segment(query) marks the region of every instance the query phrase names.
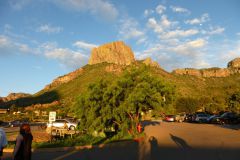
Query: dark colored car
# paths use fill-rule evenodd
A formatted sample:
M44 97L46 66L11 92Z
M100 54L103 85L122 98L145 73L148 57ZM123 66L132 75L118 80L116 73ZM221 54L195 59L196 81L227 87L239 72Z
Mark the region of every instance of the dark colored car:
M22 125L23 124L29 124L29 121L25 120L15 120L9 123L10 128L11 127L18 127Z
M220 119L220 115L213 115L209 117L208 116L207 122L213 124L219 124L220 122L219 117Z
M236 124L240 123L240 117L235 113L231 112L228 112L224 113L218 118L221 125L222 124Z
M185 121L188 122L193 122L193 116L195 115L191 114L187 114L185 118Z
M195 122L202 123L206 123L209 116L209 114L203 113L197 113L199 114L195 114L194 119Z

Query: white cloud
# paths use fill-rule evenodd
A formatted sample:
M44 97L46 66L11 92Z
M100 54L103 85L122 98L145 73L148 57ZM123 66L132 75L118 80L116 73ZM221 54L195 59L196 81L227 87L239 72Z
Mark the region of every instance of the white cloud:
M236 41L238 42L228 42L233 44L229 45L229 44L225 47L227 48L221 48L220 53L221 51L219 58L222 61L226 63L234 59L235 58L240 57L240 41Z
M53 2L57 5L62 7L71 11L85 11L89 12L93 15L99 17L99 16L102 17L107 20L115 20L119 14L117 9L113 4L108 1L104 0L54 0Z
M153 14L154 12L154 10L149 9L145 9L147 10L144 10L144 17L147 17Z
M10 0L8 1L10 6L10 7L14 9L15 10L20 10L26 6L32 1L30 0Z
M177 38L186 37L198 34L200 32L196 29L182 30L177 30L179 29L171 31L170 31L163 34L158 37L162 39Z
M166 9L166 7L162 5L158 5L156 8L156 12L159 14L162 14Z
M46 51L55 50L53 49L57 48L57 43L55 42L46 42L42 44L41 44L39 48L44 50Z
M0 35L0 47L4 47L10 44L9 40L6 36Z
M45 25L42 25L37 28L37 32L41 32L50 34L53 33L58 33L62 31L63 30L62 27L56 26L57 27L53 26L52 26L48 24L43 24Z
M240 32L239 32L235 34L238 36L240 36Z
M206 41L203 39L196 39L198 40L194 40L187 43L187 46L194 48L200 48L206 45Z
M161 18L161 23L164 28L169 28L170 27L172 23L168 20L166 15L163 15Z
M225 30L225 28L221 27L214 27L216 28L210 27L210 31L207 31L207 34L212 35L216 34L220 34L224 32Z
M72 45L82 49L87 50L91 50L93 48L99 46L94 44L83 42L85 41L77 41Z
M50 59L54 59L58 61L66 66L70 68L77 68L83 65L87 64L88 58L86 55L82 54L79 52L74 51L66 48L54 48L56 49L50 50L45 52L45 56Z
M179 22L174 21L170 21L167 17L166 15L162 15L161 18L160 22L157 22L155 18L149 18L147 24L148 27L154 30L154 32L159 33L161 33L165 31L165 30L170 28L178 23Z
M179 13L183 13L190 14L191 13L188 9L176 6L172 6L169 8L171 8L173 12Z
M145 43L147 40L147 38L145 37L140 38L139 40L137 40L136 44L139 44L137 45Z
M185 23L188 24L194 25L197 24L201 24L206 22L210 20L209 15L206 13L205 13L199 18L195 18L190 20L186 20Z
M23 43L17 42L16 41L11 39L11 38L4 35L0 35L0 54L5 55L14 54L18 54L19 52L22 53L35 53L28 45Z
M182 55L195 56L198 54L199 54L199 49L203 47L207 44L207 43L208 42L203 39L198 39L196 40L190 41L180 45L170 48L169 49L169 50Z
M137 21L135 19L128 17L129 18L125 18L121 20L120 21L119 35L117 36L121 37L119 38L125 40L129 39L133 39L140 38L144 37L145 33L139 29L139 25Z
M163 29L161 25L157 23L158 22L154 19L156 18L149 18L148 21L147 26L152 29L155 31L153 32L159 33L163 32Z

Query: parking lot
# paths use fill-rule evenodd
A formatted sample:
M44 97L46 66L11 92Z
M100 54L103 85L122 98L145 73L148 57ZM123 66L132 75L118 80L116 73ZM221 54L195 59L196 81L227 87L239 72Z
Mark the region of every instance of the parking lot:
M146 138L139 141L126 141L114 143L98 146L94 146L89 149L68 150L64 151L50 150L52 151L45 150L40 152L36 151L33 154L33 160L49 159L50 160L86 160L84 159L93 160L100 160L104 159L113 160L156 160L161 159L174 160L178 160L182 159L187 160L200 160L204 159L209 160L239 160L240 154L240 125L218 125L210 124L188 123L167 122L153 121L147 121L143 123L145 126L144 131L146 135ZM6 154L7 157L10 154Z
M151 153L149 158L144 159L157 159L160 157L165 157L162 159L192 159L197 160L203 159L220 160L224 159L229 160L235 160L239 159L240 155L240 125L221 125L205 124L191 123L161 122L153 124L151 121L152 125L149 125L145 128L145 132L148 137L148 143L147 144Z

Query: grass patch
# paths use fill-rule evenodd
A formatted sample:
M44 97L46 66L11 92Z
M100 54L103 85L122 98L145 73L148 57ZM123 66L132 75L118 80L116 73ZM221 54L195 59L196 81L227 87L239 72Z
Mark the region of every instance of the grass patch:
M95 144L100 141L104 139L105 138L100 137L96 137L89 135L80 135L72 138L68 137L63 139L56 139L51 142L52 143L48 142L33 143L32 147L35 148L46 148L63 147L80 146L86 145L90 145Z
M146 136L142 133L135 136L129 135L130 134L122 136L121 134L118 134L111 137L95 137L91 135L82 135L74 136L73 138L67 137L68 138L54 140L50 143L51 142L44 142L38 143L34 142L32 146L34 148L46 148L65 147L79 146L90 145L94 145L112 143L122 141L130 141L136 138L142 137Z

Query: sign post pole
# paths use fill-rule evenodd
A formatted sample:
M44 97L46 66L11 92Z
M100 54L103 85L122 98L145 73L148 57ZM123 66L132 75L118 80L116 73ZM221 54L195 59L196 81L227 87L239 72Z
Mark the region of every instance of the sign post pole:
M49 112L49 122L51 125L51 132L50 135L51 133L50 139L50 143L52 143L52 126L54 121L56 121L56 111L53 111Z

